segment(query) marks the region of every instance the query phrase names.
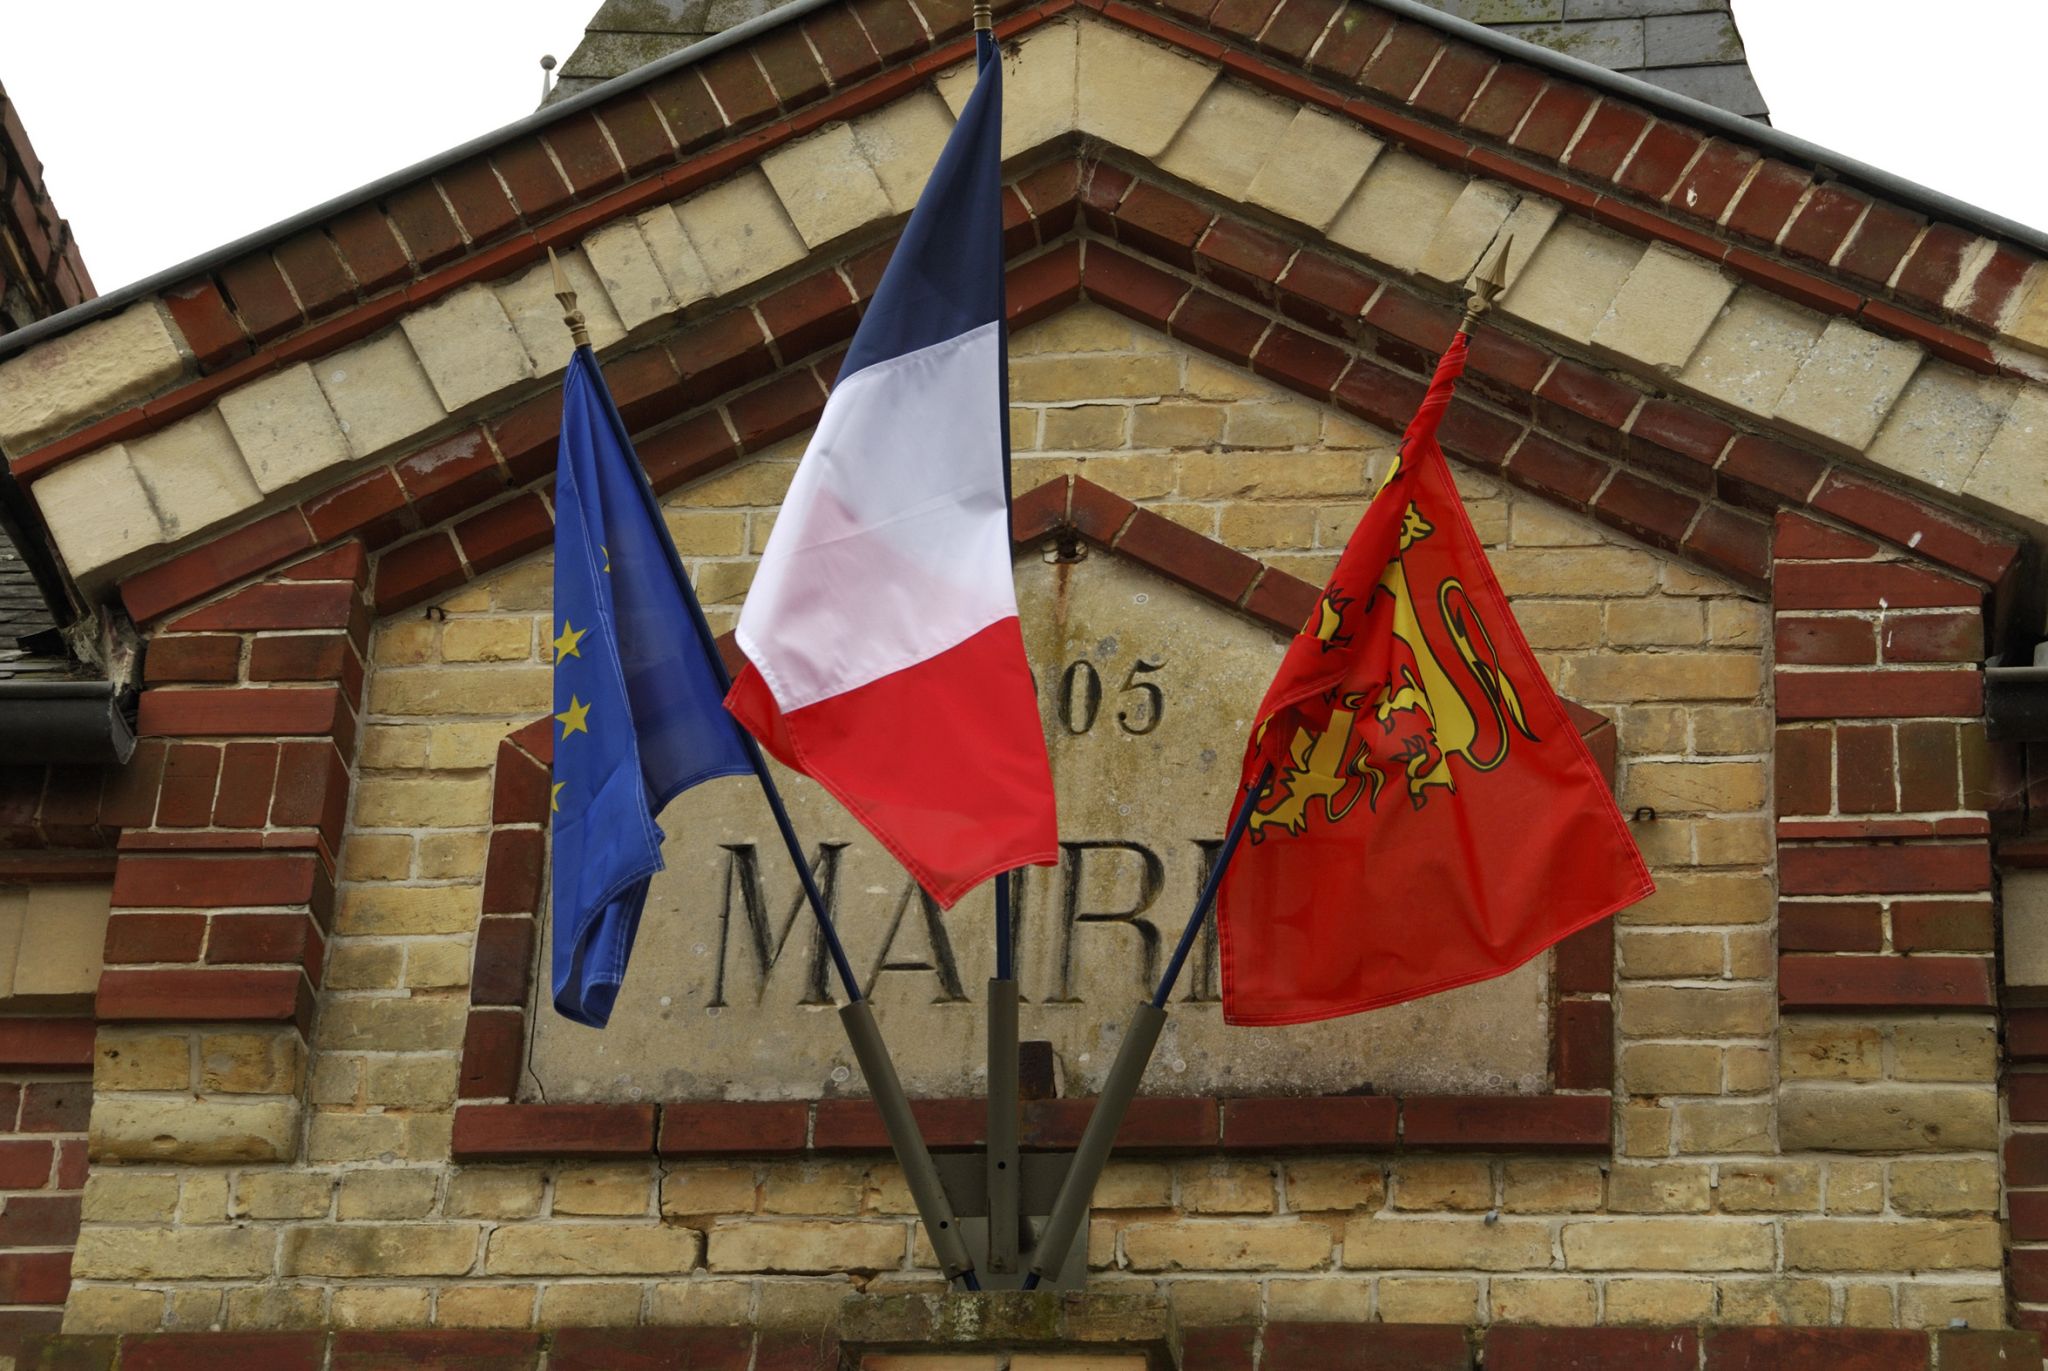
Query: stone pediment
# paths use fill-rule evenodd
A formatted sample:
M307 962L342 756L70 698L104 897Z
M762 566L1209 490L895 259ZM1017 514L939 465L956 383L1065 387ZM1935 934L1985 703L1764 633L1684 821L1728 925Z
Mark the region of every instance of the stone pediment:
M1356 342L1409 367L1445 337L1443 309L1488 246L1516 234L1512 286L1490 331L1520 345L1514 389L1551 392L1572 437L1595 446L1722 445L1682 455L1673 484L1698 488L1772 441L1768 499L1810 501L1852 519L1884 505L1880 531L1903 540L1924 507L1866 484L1887 473L2034 529L2048 513L2026 454L2042 402L2029 361L2038 271L2004 245L1960 248L1944 226L1902 234L1889 211L1613 98L1587 93L1367 9L1354 26L1293 33L1294 15L1245 48L1219 16L1209 34L1162 10L1035 9L1009 20L1007 152L1021 169L1010 213L1019 270L1056 273L1047 248L1100 236L1292 329L1266 343L1276 367ZM354 527L335 511L373 509L402 530L533 478L541 464L499 422L545 412L564 351L539 254L563 248L598 337L649 424L690 411L847 334L891 228L907 209L970 78L949 37L920 58L863 30L868 55L746 103L735 85L775 70L775 39L656 73L592 113L573 105L536 143L541 163L504 151L437 175L432 204L393 192L376 223L357 215L53 340L10 362L0 430L80 579L119 586L140 618L166 605L131 573L221 534L289 553ZM1243 361L1266 332L1207 308L1156 319ZM686 113L692 91L757 127L743 138ZM713 368L679 355L716 319ZM410 555L474 569L456 549ZM1076 139L1093 154L1065 172Z

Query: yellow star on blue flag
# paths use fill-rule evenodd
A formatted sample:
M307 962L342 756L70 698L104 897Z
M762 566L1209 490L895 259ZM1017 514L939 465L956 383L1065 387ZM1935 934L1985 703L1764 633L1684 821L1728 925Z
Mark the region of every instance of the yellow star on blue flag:
M604 1026L623 979L651 874L662 867L657 814L673 796L705 779L752 772L752 755L722 703L724 691L711 635L668 534L659 507L590 351L577 348L565 379L556 489L554 714L562 726L553 760L553 995L558 1011L577 1022Z

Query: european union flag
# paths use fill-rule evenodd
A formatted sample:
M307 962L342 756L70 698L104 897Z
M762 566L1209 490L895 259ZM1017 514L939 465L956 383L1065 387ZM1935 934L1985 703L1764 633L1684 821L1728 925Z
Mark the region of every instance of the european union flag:
M556 486L553 809L552 879L554 999L561 1015L600 1028L607 1022L623 979L651 875L663 867L656 816L672 797L704 780L754 771L743 736L722 706L724 683L710 634L648 483L591 351L578 346L566 374Z

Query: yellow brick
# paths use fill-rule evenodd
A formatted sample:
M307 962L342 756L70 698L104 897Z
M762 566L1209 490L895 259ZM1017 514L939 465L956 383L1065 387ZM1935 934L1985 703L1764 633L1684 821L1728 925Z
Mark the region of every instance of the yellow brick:
M1753 816L1704 818L1693 821L1698 865L1703 866L1760 866L1769 862L1774 854L1774 832L1770 815L1762 814Z
M1113 357L1096 354L1076 357L1027 356L1013 359L1010 366L1010 393L1013 403L1064 402L1083 396L1094 398L1146 398L1180 393L1180 364L1178 358L1165 354L1133 354Z
M1646 1278L1612 1278L1605 1283L1602 1322L1609 1324L1670 1326L1711 1322L1715 1301L1715 1287L1711 1281Z
M1718 1282L1720 1321L1733 1325L1785 1324L1797 1326L1825 1325L1831 1320L1832 1292L1827 1284L1817 1280L1798 1278L1794 1279L1740 1280Z
M641 1288L636 1285L583 1282L543 1286L538 1324L542 1327L608 1327L631 1326L637 1323L642 1300Z
M1494 1207L1494 1189L1490 1163L1482 1160L1419 1157L1397 1160L1392 1168L1393 1188L1392 1203L1395 1210L1420 1211L1483 1211Z
M1748 706L1697 706L1690 710L1694 751L1704 755L1756 755L1770 751L1772 720L1768 711Z
M713 1273L752 1272L829 1273L890 1270L902 1266L908 1232L902 1224L891 1222L794 1221L786 1222L750 1222L712 1227L706 1261Z
M703 604L737 604L743 600L758 568L758 561L716 561L696 563L692 576L695 592Z
M1621 1081L1627 1093L1651 1095L1716 1093L1721 1089L1722 1067L1721 1049L1712 1045L1656 1043L1624 1046L1621 1062Z
M336 1182L332 1175L292 1170L243 1173L238 1179L229 1212L232 1217L264 1220L324 1218L331 1210Z
M1011 341L1011 351L1019 356L1049 353L1127 351L1134 347L1133 326L1123 318L1098 305L1085 304L1069 309L1019 332Z
M739 556L747 551L747 520L744 514L726 511L698 511L671 508L664 511L665 522L679 553L686 558Z
M1994 1219L1940 1220L1877 1220L1793 1219L1785 1222L1785 1260L1787 1268L1803 1270L1873 1272L1932 1271L1999 1268L2002 1258L2000 1226Z
M439 1185L439 1174L428 1169L408 1168L404 1169L367 1169L344 1173L341 1179L338 1218L345 1220L383 1219L418 1219L426 1217L433 1208Z
M188 1226L225 1222L228 1217L228 1176L221 1171L208 1169L191 1172L181 1180L177 1222Z
M366 1089L369 1102L389 1107L417 1109L444 1109L454 1104L460 1060L454 1055L408 1055L368 1059Z
M424 716L485 715L525 719L540 713L551 701L552 673L548 667L454 667L405 671L384 670L374 674L370 689L370 709L376 714Z
M2008 1326L2004 1284L1996 1279L1966 1282L1908 1281L1898 1286L1900 1326L1908 1328L1936 1328L1957 1326L1956 1320L1973 1329L1996 1329Z
M105 1091L184 1090L192 1083L192 1039L189 1035L126 1030L103 1027L96 1033L93 1074L94 1089Z
M363 779L356 786L355 823L360 827L435 828L473 822L489 813L491 782L487 779L433 779Z
M655 1195L655 1177L651 1167L642 1163L566 1165L555 1176L553 1213L557 1215L622 1216L645 1215L652 1211Z
M177 1210L179 1189L177 1176L158 1174L132 1174L118 1168L94 1169L88 1176L81 1202L83 1219L89 1223L171 1223Z
M419 618L388 620L379 626L372 643L372 662L377 665L422 665L437 660L437 626L433 621Z
M1865 1085L1789 1084L1781 1093L1779 1107L1780 1140L1787 1150L1874 1151L1946 1151L1995 1148L1998 1144L1998 1102L1995 1090L1968 1086L1869 1084Z
M403 976L404 948L396 943L369 943L351 938L339 938L329 945L322 986L329 990L377 990L398 988Z
M1289 403L1264 404L1241 403L1227 407L1224 430L1224 442L1227 446L1243 448L1288 448L1310 446L1320 441L1320 413L1305 404Z
M1196 354L1187 357L1183 390L1186 395L1198 399L1231 401L1269 395L1274 392L1245 371L1218 363Z
M1608 1206L1613 1212L1651 1214L1704 1213L1711 1207L1709 1170L1706 1166L1669 1164L1639 1165L1617 1164L1608 1178Z
M1875 1026L1825 1018L1786 1018L1780 1026L1781 1068L1786 1079L1845 1080L1876 1080L1883 1074L1883 1033Z
M1543 1325L1580 1326L1595 1323L1597 1294L1592 1281L1567 1278L1518 1278L1496 1277L1489 1284L1489 1297L1493 1320L1500 1322Z
M805 1215L854 1215L861 1211L866 1182L864 1167L854 1163L827 1162L779 1163L765 1169L760 1210L765 1213Z
M488 836L482 832L457 831L427 833L419 841L419 877L428 880L457 880L478 878L483 874L488 848Z
M474 1224L403 1224L357 1224L294 1228L286 1231L282 1269L285 1275L350 1277L452 1275L464 1274L474 1267L481 1228Z
M1750 653L1678 652L1616 654L1571 659L1561 690L1569 697L1587 704L1649 700L1746 700L1755 697L1762 686L1760 660Z
M1257 1214L1275 1212L1276 1168L1267 1163L1209 1162L1178 1167L1180 1207L1186 1212L1201 1214Z
M1324 1273L1315 1277L1271 1280L1267 1288L1267 1317L1273 1321L1340 1323L1364 1323L1371 1318L1373 1288L1371 1280ZM1087 1371L1095 1365L1109 1371L1107 1361L1048 1359L1043 1363L1049 1371ZM1021 1359L1013 1359L1010 1371L1018 1371Z
M345 888L341 897L335 932L347 936L395 936L469 933L474 929L479 916L481 889L477 886L406 887L374 884Z
M1766 1102L1683 1102L1675 1107L1676 1151L1693 1154L1766 1152L1772 1148L1770 1105Z
M1169 402L1136 406L1133 415L1132 442L1138 448L1188 449L1208 447L1220 442L1223 434L1225 409L1220 406Z
M1842 1322L1845 1327L1879 1328L1893 1328L1896 1320L1893 1292L1889 1285L1872 1283L1848 1283L1844 1285Z
M1467 501L1467 513L1472 523L1475 536L1483 547L1497 548L1506 542L1508 513L1505 501L1500 499Z
M441 651L444 662L502 662L531 660L533 653L533 625L531 620L523 618L453 619L443 626Z
M430 999L411 997L336 998L324 1006L315 1030L316 1047L331 1051L408 1051L451 1050L461 1043L467 1004L454 999Z
M1013 454L1035 451L1039 448L1039 431L1042 411L1036 408L1014 407L1008 411L1011 449ZM1017 488L1022 489L1029 488L1021 483ZM1013 458L1013 476L1015 464Z
M446 939L415 941L408 946L404 983L408 988L425 989L460 987L469 984L472 950L467 943Z
M1606 624L1607 641L1618 646L1693 646L1700 643L1704 634L1704 614L1699 601L1652 596L1641 599L1612 601L1607 607Z
M1890 1201L1894 1211L1917 1216L1949 1216L1996 1213L1999 1197L1999 1175L1997 1163L1989 1159L1959 1160L1901 1160L1891 1163L1889 1185Z
M166 1327L174 1330L187 1331L209 1331L221 1325L222 1291L209 1289L184 1288L171 1290Z
M1618 711L1619 729L1628 755L1681 754L1687 751L1690 712L1681 705L1625 706ZM1522 611L1517 607L1518 618Z
M1151 512L1162 516L1205 537L1215 537L1219 509L1211 505L1187 503L1166 503L1150 506Z
M1505 591L1513 598L1532 596L1602 597L1639 594L1649 591L1655 583L1658 562L1649 554L1630 549L1602 546L1570 549L1518 547L1498 551L1491 559ZM1629 694L1620 698L1625 701L1640 698Z
M491 593L492 607L502 611L551 610L553 600L552 565L549 560L535 560L516 566L485 582Z
M1378 1308L1381 1320L1390 1323L1469 1324L1477 1320L1478 1283L1471 1279L1426 1277L1388 1276L1380 1280Z
M1689 1218L1637 1218L1568 1221L1561 1234L1566 1267L1591 1271L1666 1271L1771 1270L1777 1261L1774 1227L1767 1222Z
M1289 453L1191 453L1179 459L1180 495L1194 499L1309 499L1324 496L1358 495L1365 487L1365 454L1341 451Z
M278 1235L274 1229L231 1227L184 1229L149 1227L87 1228L80 1234L72 1265L73 1279L111 1281L266 1278L272 1273Z
M1624 928L1617 938L1620 975L1635 979L1720 979L1725 961L1725 943L1722 934L1701 932L1654 932Z
M1768 635L1768 616L1763 606L1754 602L1736 599L1717 599L1707 602L1708 620L1707 642L1719 646L1760 646Z
M1730 1093L1758 1093L1772 1088L1775 1053L1767 1046L1731 1046L1724 1051L1725 1090Z
M428 1290L408 1287L342 1286L334 1290L330 1305L330 1319L339 1328L391 1329L426 1327L429 1323L431 1294Z
M501 1225L490 1234L484 1268L491 1275L611 1275L634 1274L663 1275L695 1268L703 1249L703 1236L689 1228L627 1224L528 1224Z
M427 728L428 754L426 765L438 771L487 769L495 765L502 742L510 730L502 720L481 723L449 722L436 723ZM488 815L479 814L474 822L481 824L488 821Z
M1081 405L1046 410L1043 416L1041 445L1046 450L1107 450L1127 447L1131 407L1120 405Z
M1320 1268L1328 1262L1332 1248L1332 1230L1325 1224L1309 1220L1258 1223L1219 1220L1178 1223L1135 1223L1125 1228L1123 1237L1126 1259L1135 1271L1188 1271L1307 1270Z
M1592 1162L1565 1162L1542 1160L1510 1160L1504 1165L1503 1210L1510 1213L1557 1213L1594 1211L1601 1207L1604 1181L1602 1166Z
M446 1211L450 1216L492 1219L513 1219L531 1217L540 1213L544 1180L539 1172L523 1168L491 1167L465 1167L454 1174L449 1181Z
M303 1062L303 1051L296 1031L288 1029L281 1031L209 1034L201 1038L199 1046L200 1090L210 1094L296 1094Z
M436 1297L435 1326L454 1328L524 1328L532 1322L537 1291L533 1285L511 1286L452 1286L442 1289Z
M1548 1268L1551 1264L1550 1228L1545 1222L1531 1219L1503 1218L1489 1225L1476 1217L1412 1218L1383 1218L1354 1214L1344 1229L1344 1263L1347 1267L1446 1270L1506 1271Z
M1314 507L1303 505L1255 505L1233 504L1222 509L1218 533L1223 542L1240 549L1304 549L1315 545L1317 512Z
M1165 1208L1171 1204L1173 1169L1163 1163L1111 1160L1106 1167L1094 1193L1093 1206L1101 1210Z
M1777 951L1775 938L1769 929L1744 928L1732 930L1725 935L1728 945L1728 975L1735 980L1766 980L1774 971Z
M756 1207L758 1187L755 1172L750 1168L723 1166L690 1165L673 1170L663 1179L661 1189L661 1212L666 1216L685 1216L753 1213Z
M1587 649L1597 647L1602 639L1602 613L1600 602L1569 600L1532 600L1515 606L1515 616L1532 647L1543 650Z
M780 506L795 472L795 461L771 460L764 455L716 474L688 488L681 498L688 506L702 508Z
M345 881L386 880L404 880L412 876L413 838L406 834L353 833L348 836L342 853L341 878Z
M1824 1208L1827 1213L1837 1215L1877 1214L1884 1208L1884 1167L1882 1163L1871 1161L1829 1162L1824 1168Z
M1657 876L1657 892L1617 916L1622 925L1760 924L1767 922L1775 911L1772 883L1744 873L1663 873Z
M1211 1277L1165 1282L1170 1307L1177 1321L1184 1327L1205 1327L1256 1322L1263 1303L1260 1281Z
M1365 501L1347 501L1343 503L1318 505L1315 546L1331 549L1341 549L1346 546L1367 507Z
M1296 1212L1310 1212L1361 1209L1376 1210L1384 1203L1387 1189L1379 1162L1334 1158L1289 1160L1283 1168L1287 1207Z
M1621 802L1627 811L1646 805L1662 813L1687 814L1738 812L1760 809L1766 800L1768 782L1764 765L1759 762L1688 762L1636 762L1627 767Z
M697 1279L656 1284L653 1288L647 1316L648 1323L656 1325L714 1326L738 1326L750 1323L754 1283L746 1280Z
M1819 1209L1821 1168L1810 1161L1761 1163L1723 1164L1719 1171L1720 1184L1717 1193L1720 1209L1730 1213L1810 1212Z
M428 730L415 726L377 726L366 729L361 750L361 768L367 771L416 769L428 765Z
M155 1332L162 1326L166 1311L166 1296L160 1291L80 1284L72 1288L63 1313L62 1331L67 1334L111 1334L129 1332Z
M1662 1107L1630 1104L1623 1106L1621 1113L1622 1134L1620 1145L1622 1154L1631 1157L1658 1157L1670 1155L1671 1147L1671 1110Z
M1767 1032L1772 1021L1775 995L1770 987L1740 986L1721 988L1632 985L1619 998L1621 1032L1628 1037L1757 1037Z
M1892 1029L1892 1077L1910 1081L1990 1082L1997 1078L1997 1054L1996 1031L1988 1016L1979 1016L1967 1021L1901 1022Z

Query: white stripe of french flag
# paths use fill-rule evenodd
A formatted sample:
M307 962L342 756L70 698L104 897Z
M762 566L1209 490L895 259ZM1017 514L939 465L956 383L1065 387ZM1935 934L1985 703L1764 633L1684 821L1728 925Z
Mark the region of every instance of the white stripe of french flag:
M864 316L770 537L740 618L736 637L749 662L727 698L727 708L779 760L819 782L881 841L943 908L1002 870L1057 860L1057 835L1051 773L1016 608L1010 557L1000 192L1000 60L992 43L982 42L979 77Z

